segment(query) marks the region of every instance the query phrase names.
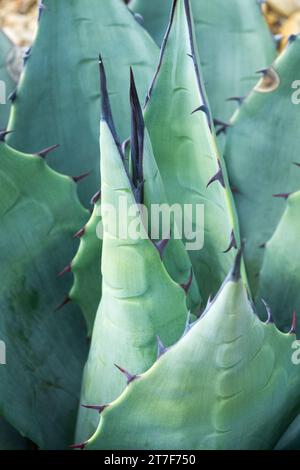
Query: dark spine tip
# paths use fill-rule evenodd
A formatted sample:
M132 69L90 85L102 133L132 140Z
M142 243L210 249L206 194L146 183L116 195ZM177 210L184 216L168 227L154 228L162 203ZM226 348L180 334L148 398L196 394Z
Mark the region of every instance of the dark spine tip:
M298 167L300 167L300 163L296 162L293 162L294 165Z
M292 34L288 37L288 41L290 44L296 41L299 36L299 34Z
M94 205L101 199L101 190L100 190L92 197L91 202L91 204Z
M90 176L91 172L91 171L84 173L78 176L73 176L72 179L75 183L77 183L81 181L89 176Z
M237 244L234 232L234 230L232 230L230 237L230 242L228 248L224 251L222 252L225 254L229 252L234 248L235 249L237 249Z
M207 105L204 104L198 107L194 110L193 110L191 114L193 115L194 114L201 111L202 112L209 118L210 118L210 113L209 109Z
M71 263L63 269L59 274L58 272L58 277L61 277L68 273L70 273L72 270L72 265Z
M137 378L137 375L134 375L128 372L128 371L116 364L114 364L117 369L124 375L125 375L127 381L127 385L128 385Z
M0 132L0 140L1 142L5 142L6 136L12 133L14 131L8 131L5 129L1 129Z
M292 324L291 328L289 332L289 334L296 334L297 330L297 315L295 310L293 313Z
M271 308L267 302L263 299L261 299L262 302L265 307L268 317L266 323L267 324L275 323L274 322L273 316Z
M265 68L263 69L257 70L256 73L257 74L267 75L269 72L269 68Z
M276 198L282 198L286 200L287 200L292 193L281 193L277 194L274 194L273 197Z
M64 307L71 302L71 300L69 296L67 296L63 301L55 310L55 312L57 312L63 308Z
M49 153L57 149L60 145L59 144L55 144L57 145L50 146L36 153L37 156L42 158L45 159Z
M236 255L233 268L230 275L230 280L234 282L238 282L241 278L241 267L242 257L244 246L244 244L243 243L241 247L238 251Z
M77 232L73 235L73 239L78 238L80 238L84 236L86 228L85 230L85 227L82 228Z
M132 171L132 183L135 189L134 192L136 197L137 203L141 204L143 201L143 190L144 186L143 167L144 139L145 128L142 109L139 100L132 68L130 66L130 94L131 116L131 149Z
M183 289L186 294L188 294L190 288L192 284L193 278L193 270L192 267L190 273L189 278L186 283L182 284L181 283L181 288Z
M86 405L82 404L81 406L84 408L94 410L98 412L100 414L110 405Z

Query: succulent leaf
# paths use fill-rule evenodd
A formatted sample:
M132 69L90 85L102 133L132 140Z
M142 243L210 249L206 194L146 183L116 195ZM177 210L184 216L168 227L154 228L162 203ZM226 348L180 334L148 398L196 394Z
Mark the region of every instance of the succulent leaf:
M229 98L234 97L241 98L248 94L257 81L255 71L267 67L275 59L276 53L275 43L268 29L258 4L257 0L190 0L195 23L195 34L200 56L204 80L213 116L223 121L227 122L235 110L237 105ZM142 15L144 26L152 35L158 44L161 44L165 30L167 26L169 13L172 5L172 0L133 0L130 4L130 8Z
M43 449L65 448L72 438L80 386L81 372L86 354L86 342L84 322L75 306L69 305L61 312L53 312L70 287L69 279L58 279L57 274L63 264L74 256L75 243L71 236L86 219L87 215L80 204L76 192L76 186L71 178L60 175L51 170L41 157L17 152L0 141L0 219L1 223L0 318L0 337L6 346L7 364L0 367L0 407L2 415L16 429Z
M145 120L152 144L154 153L165 187L168 199L170 204L179 204L183 209L185 204L190 204L193 211L192 219L194 228L198 235L205 233L204 248L189 252L202 297L205 302L211 293L216 293L227 273L232 262L232 252L224 253L228 246L233 229L236 225L233 208L230 203L230 191L219 182L207 186L212 177L218 173L221 167L226 182L226 171L219 157L212 128L212 122L201 77L197 65L197 52L195 48L191 13L188 1L180 0L174 2L168 33L163 44L160 62L155 79L151 87L145 111ZM204 224L196 220L196 211L200 206L204 206Z
M139 211L134 215L127 209L137 207L134 180L127 172L118 146L107 122L102 119L100 135L102 188L102 217L104 230L103 237L102 268L103 283L102 288L102 297L96 318L89 357L84 374L81 401L84 405L104 405L117 397L125 387L126 381L114 364L120 367L129 381L152 365L157 356L157 335L165 345L169 346L177 340L184 330L187 319L186 295L183 289L171 279L166 270L157 249L149 238ZM80 408L77 429L77 440L82 441L88 438L95 430L99 421L99 415L93 410L86 408ZM117 228L128 227L134 221L140 229L140 236L134 238L127 232L119 233ZM112 229L114 223L112 211L104 210L109 205L115 209L118 227ZM127 208L122 210L125 203Z
M298 73L298 59L300 48L300 37L298 37L283 52L268 71L264 71L261 79L235 116L229 129L225 154L225 158L231 185L236 188L235 198L240 224L241 236L247 240L244 256L250 284L254 295L257 294L260 270L262 265L264 254L264 246L272 236L282 216L286 206L285 200L289 193L300 190L300 173L294 163L299 161L299 109L292 101L293 90L292 86L294 79ZM283 196L275 199L274 194Z
M189 332L159 358L151 368L127 386L125 391L102 412L98 429L84 447L89 450L102 449L218 449L273 449L282 433L293 420L299 411L300 404L299 399L300 371L291 361L292 345L296 337L282 333L272 324L262 323L254 313L239 273L239 259L205 316L196 322Z

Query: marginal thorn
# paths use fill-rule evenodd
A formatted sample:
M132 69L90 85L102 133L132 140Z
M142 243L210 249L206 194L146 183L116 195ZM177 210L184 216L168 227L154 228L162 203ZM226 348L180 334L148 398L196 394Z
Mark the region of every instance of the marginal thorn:
M191 114L195 114L197 112L201 111L205 113L209 118L210 114L208 107L204 104L198 107L194 110L193 110Z
M224 189L225 187L225 183L223 173L221 168L219 165L219 169L218 171L209 181L207 185L207 189L213 182L217 182L217 181L221 184Z
M294 311L293 314L292 324L291 328L289 332L289 334L296 334L297 330L297 318L296 311Z
M164 254L164 252L170 240L170 235L168 238L164 239L161 240L157 242L153 242L153 243L159 254L161 259L163 258Z
M67 296L63 301L55 310L55 312L56 312L60 310L69 303L71 302L71 300L69 296Z
M73 235L73 239L78 238L82 238L80 237L84 236L86 228L85 230L85 227L84 227L82 228L77 232Z
M269 72L269 68L266 68L262 69L258 70L257 69L256 74L260 74L267 75Z
M292 193L281 193L277 194L274 194L273 197L276 198L282 198L286 200L287 200Z
M161 340L159 336L157 336L157 348L158 346L157 358L159 358L166 352L168 348L165 347Z
M91 204L94 205L101 199L101 190L100 190L92 197L91 202Z
M114 364L117 369L125 376L127 380L127 384L129 384L133 381L139 376L135 375L134 375L128 372L128 371L121 367L116 364Z
M84 450L87 444L87 442L85 442L78 444L70 445L69 448L72 449L76 450L76 449L80 450Z
M192 284L193 278L193 272L192 267L190 273L188 280L187 281L187 282L181 285L182 289L184 290L187 295L188 293L188 292Z
M193 54L187 53L187 56L193 59L194 59L194 58Z
M226 133L227 130L230 126L230 124L224 122L218 119L214 119L213 121L216 128L216 135L218 136L223 133Z
M300 167L300 163L296 162L293 162L294 165L298 167Z
M62 277L63 276L67 273L70 273L72 271L72 267L71 263L63 269L58 275L58 277Z
M5 140L6 136L12 133L14 131L8 131L5 129L0 129L0 140L1 142L5 142Z
M80 182L81 181L87 177L91 174L91 171L87 172L78 176L76 176L72 177L73 181L76 183Z
M265 307L268 317L266 323L267 324L275 323L274 322L273 316L271 308L267 302L263 299L261 299L261 300Z
M230 242L228 248L224 251L222 252L226 254L227 253L231 251L232 248L237 249L237 244L234 232L234 230L232 230L230 237Z
M260 250L261 249L265 249L266 247L266 243L261 243L263 244L259 245Z
M231 186L231 192L234 194L240 194L239 190L234 186Z
M59 144L55 144L57 145L50 146L36 153L36 155L44 159L45 158L46 158L49 153L53 151L59 147Z
M100 415L109 405L82 405L84 404L80 405L84 408L94 410L99 412Z

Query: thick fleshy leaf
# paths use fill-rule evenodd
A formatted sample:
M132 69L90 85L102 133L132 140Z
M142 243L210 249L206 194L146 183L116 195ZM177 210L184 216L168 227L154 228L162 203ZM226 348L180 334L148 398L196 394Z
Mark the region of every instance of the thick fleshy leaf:
M224 279L232 262L232 253L224 253L229 246L234 224L234 211L230 203L230 191L222 186L226 184L226 173L217 151L210 114L197 64L197 54L194 43L192 19L188 1L180 0L174 2L168 34L163 45L161 58L157 73L151 88L145 111L145 120L150 136L154 153L165 187L169 204L179 204L183 210L186 204L192 209L193 228L197 233L198 237L204 234L204 246L195 250L195 246L189 252L202 296L204 300L217 291ZM196 217L197 208L204 208L204 226L202 218ZM215 175L220 176L213 181Z
M13 147L23 151L32 152L56 143L60 144L60 150L49 158L49 164L55 169L69 175L79 175L92 170L89 179L82 183L80 190L81 199L87 204L91 197L99 189L99 115L100 101L98 71L98 57L100 52L107 64L112 106L117 119L117 129L122 140L128 137L130 117L126 112L129 83L129 65L133 66L137 79L137 83L141 96L145 95L157 61L158 49L151 38L139 24L121 0L44 0L38 34L27 61L24 73L14 103L9 125L15 131L8 141Z
M204 317L200 319L182 339L162 355L149 371L133 380L119 398L103 411L98 429L85 446L88 450L103 449L209 449L228 450L273 449L283 432L296 416L300 406L299 397L300 375L299 367L291 362L292 345L296 337L279 332L273 323L263 324L254 313L249 302L247 293L239 276L238 262Z
M84 374L81 401L82 405L103 405L118 397L124 388L124 377L115 364L127 370L132 374L139 374L149 368L156 360L158 347L157 336L167 346L173 344L183 332L187 318L186 295L183 289L171 279L165 269L158 251L147 235L139 211L131 215L129 208L137 208L130 180L127 174L118 148L107 122L101 121L101 131L102 217L104 230L103 237L102 268L103 283L102 288L102 297L96 318L89 357ZM85 408L80 408L77 429L77 439L81 441L87 439L96 429L99 419L98 412ZM136 237L131 236L129 230L131 223L140 228L140 235ZM117 214L117 225L114 218ZM107 210L112 207L115 213L111 210Z
M227 122L238 105L232 101L226 101L230 98L241 98L248 94L257 81L256 71L269 66L276 56L275 43L269 31L261 11L258 0L190 0L195 23L195 32L206 89L214 118ZM160 45L166 28L173 0L133 0L130 4L131 8L142 15L144 25Z
M86 355L86 335L83 318L72 304L60 311L54 312L70 288L69 280L56 277L62 265L74 256L73 233L84 224L87 215L78 201L75 184L71 178L60 175L51 170L40 156L26 155L13 150L4 143L0 141L0 223L1 227L0 248L0 339L6 344L6 365L0 366L0 407L2 415L23 435L33 441L42 449L66 448L73 436L82 369Z
M19 78L19 59L20 51L9 39L4 32L0 30L0 128L6 128L7 126L10 109L10 103L9 95L14 92Z
M282 330L289 331L291 327L293 312L300 313L300 273L299 269L300 263L299 235L300 231L300 191L288 197L286 209L274 234L270 240L266 245L265 254L260 277L259 291L257 296L258 300L262 298L267 302L272 310L272 314L276 323ZM297 333L300 334L300 321L295 327L297 327Z
M225 155L226 162L231 184L236 190L235 197L240 224L241 236L247 240L245 251L245 260L250 284L255 295L259 282L259 276L264 254L264 245L272 236L285 209L285 194L299 190L300 184L300 169L295 166L293 162L300 163L299 127L300 123L299 105L293 104L293 93L298 91L292 88L293 83L299 72L300 36L288 46L275 62L271 68L264 72L260 81L233 119L232 126L228 131L228 137ZM283 198L274 198L273 195L283 195Z

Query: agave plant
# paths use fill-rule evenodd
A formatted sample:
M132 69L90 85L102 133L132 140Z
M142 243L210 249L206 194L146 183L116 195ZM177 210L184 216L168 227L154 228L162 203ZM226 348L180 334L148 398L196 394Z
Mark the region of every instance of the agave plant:
M228 2L183 0L164 2L133 0L128 8L121 0L75 1L44 0L38 35L31 52L26 55L26 64L13 101L8 130L0 133L0 218L2 226L0 284L0 339L6 344L7 364L0 366L0 449L40 448L49 449L183 449L300 449L300 344L297 340L297 312L299 308L299 248L300 181L297 107L291 102L292 85L297 73L300 38L292 37L285 51L270 65L275 57L275 47L256 0L243 2L249 14L245 25L240 18L241 0ZM155 205L192 207L191 223L195 233L204 233L204 245L190 250L187 236L177 239L178 220L171 217L169 232L153 236L154 219L145 220L145 213ZM220 44L238 41L237 55L217 53ZM137 238L117 230L133 222L138 229ZM77 186L84 204L92 197L91 217L78 200ZM239 106L229 122L233 109L225 98L238 97ZM81 173L93 169L93 178L82 181ZM204 207L204 219L195 217L198 206ZM262 76L255 85L255 70L262 68ZM141 24L153 34L162 51L153 41ZM135 212L122 210L122 200ZM131 11L144 13L144 24L140 16ZM54 44L49 52L49 36ZM99 54L100 88L97 66Z

